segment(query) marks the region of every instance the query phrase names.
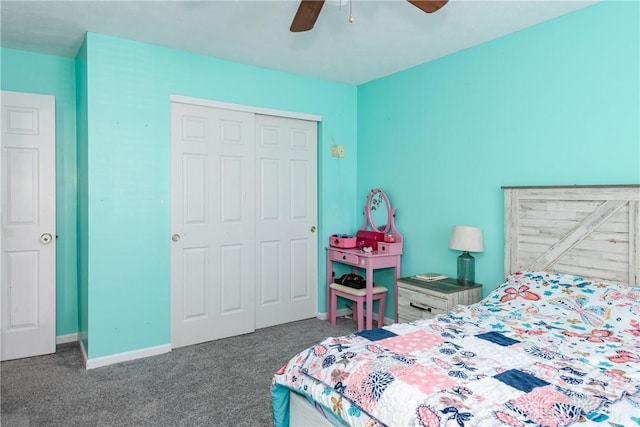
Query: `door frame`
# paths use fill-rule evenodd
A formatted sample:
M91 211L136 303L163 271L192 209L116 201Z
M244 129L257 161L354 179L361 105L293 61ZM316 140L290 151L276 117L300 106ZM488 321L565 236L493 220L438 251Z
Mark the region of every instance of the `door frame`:
M275 116L312 121L318 122L322 122L322 116L313 114L293 112L289 111L250 106L241 104L230 103L219 101L205 99L173 94L170 94L170 102L174 102L199 106L247 112L258 114Z

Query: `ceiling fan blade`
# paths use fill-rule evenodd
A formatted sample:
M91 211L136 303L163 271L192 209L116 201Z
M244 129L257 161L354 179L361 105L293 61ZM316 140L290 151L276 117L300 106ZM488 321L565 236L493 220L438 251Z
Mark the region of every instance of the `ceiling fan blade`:
M324 0L302 0L295 15L290 28L290 32L300 32L307 31L313 28L314 25L324 4Z
M427 13L432 13L437 11L445 5L449 0L406 0L410 3L423 11Z

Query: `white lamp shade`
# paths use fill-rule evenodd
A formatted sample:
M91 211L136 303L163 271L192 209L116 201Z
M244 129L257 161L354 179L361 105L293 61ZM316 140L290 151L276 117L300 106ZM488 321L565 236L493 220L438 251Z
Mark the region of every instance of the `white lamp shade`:
M483 242L482 231L479 227L461 226L454 226L451 233L449 248L451 249L472 252L483 252Z

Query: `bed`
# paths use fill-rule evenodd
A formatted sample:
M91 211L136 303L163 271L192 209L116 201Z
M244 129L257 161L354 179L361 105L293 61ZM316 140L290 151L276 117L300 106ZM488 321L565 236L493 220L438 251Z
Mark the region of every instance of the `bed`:
M393 325L340 337L330 337L297 354L275 374L271 393L275 425L450 426L563 426L572 424L610 426L640 424L640 289L637 285L640 267L638 245L640 186L550 187L505 187L505 280L479 304L455 307L450 313L431 319Z

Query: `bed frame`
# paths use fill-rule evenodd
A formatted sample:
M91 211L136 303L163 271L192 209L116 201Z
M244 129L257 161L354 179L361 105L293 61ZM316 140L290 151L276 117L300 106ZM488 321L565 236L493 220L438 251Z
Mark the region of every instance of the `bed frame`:
M616 185L612 186L558 186L536 187L504 187L504 276L519 270L551 271L601 279L607 281L635 285L640 285L640 185Z
M520 270L551 271L640 286L640 185L616 185L612 186L574 186L502 187L504 191L504 276ZM330 426L331 424L302 397L291 391L291 426Z

